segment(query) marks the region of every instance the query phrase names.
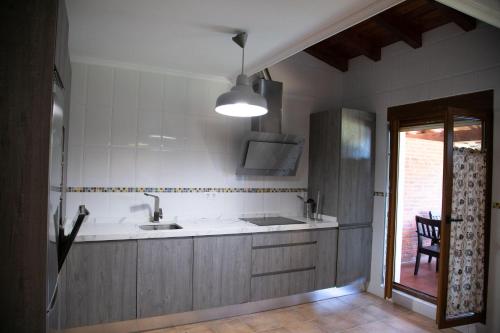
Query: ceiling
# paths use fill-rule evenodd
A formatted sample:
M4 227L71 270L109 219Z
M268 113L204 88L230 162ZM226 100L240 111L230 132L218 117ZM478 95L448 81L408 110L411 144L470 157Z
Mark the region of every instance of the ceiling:
M379 61L381 57L381 48L400 41L404 42L413 48L418 48L422 46L422 34L437 27L453 22L466 31L470 31L476 27L476 19L433 0L407 0L347 29L312 46L304 51L344 72L348 70L349 59L363 55L374 61Z
M401 1L399 0L317 0L313 2L300 0L169 0L67 0L70 29L69 40L71 61L106 62L112 64L141 66L155 69L220 77L231 78L238 72L241 54L239 48L230 39L237 30L246 30L249 34L246 52L247 68L249 73L265 68L385 9Z

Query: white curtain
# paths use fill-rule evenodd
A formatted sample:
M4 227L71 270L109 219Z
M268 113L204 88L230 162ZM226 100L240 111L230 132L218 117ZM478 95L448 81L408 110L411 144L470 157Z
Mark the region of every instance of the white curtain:
M452 219L461 221L452 222L450 230L450 246L448 284L447 316L450 317L473 312L477 313L483 311L484 265L484 220L486 191L486 154L476 149L462 148L453 148L453 186L452 209Z

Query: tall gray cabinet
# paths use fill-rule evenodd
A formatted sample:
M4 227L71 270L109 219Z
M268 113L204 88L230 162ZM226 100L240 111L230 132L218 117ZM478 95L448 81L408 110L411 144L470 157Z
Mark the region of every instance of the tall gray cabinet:
M327 111L311 114L310 123L309 178L308 196L315 199L319 190L321 199L320 206L323 214L337 217L339 223L338 240L338 253L336 279L337 286L342 286L360 278L369 279L371 259L372 215L373 208L374 174L375 122L375 114L368 112L343 108L341 111Z

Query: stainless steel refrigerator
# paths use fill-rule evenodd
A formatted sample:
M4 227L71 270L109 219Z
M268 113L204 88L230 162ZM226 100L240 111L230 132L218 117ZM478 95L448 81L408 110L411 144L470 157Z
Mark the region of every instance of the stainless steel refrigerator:
M63 175L65 155L64 144L65 136L64 119L65 121L64 98L64 93L62 85L58 79L56 71L54 72L53 91L53 101L50 146L49 187L48 215L47 220L47 232L48 236L47 243L47 301L46 305L47 325L47 332L57 332L61 329L60 307L64 305L60 304L59 273L62 268L66 257L80 227L86 217L89 213L83 205L79 207L70 225L65 227L65 218L63 210L64 202L63 190L65 185L63 179Z

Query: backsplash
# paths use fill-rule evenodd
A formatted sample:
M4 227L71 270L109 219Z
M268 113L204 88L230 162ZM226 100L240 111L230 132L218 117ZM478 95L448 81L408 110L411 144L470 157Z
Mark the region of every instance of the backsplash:
M92 64L72 63L72 89L69 134L67 217L71 219L79 204L85 204L91 213L89 221L104 222L143 221L149 217L152 200L140 192L159 192L165 217L219 217L258 213L301 214L302 205L295 195L307 188L307 142L295 177L235 176L235 169L240 158L243 137L250 129L250 119L223 117L212 110L217 96L231 88L227 82L140 71ZM306 99L284 99L284 111L283 132L308 137L309 117L312 103Z

